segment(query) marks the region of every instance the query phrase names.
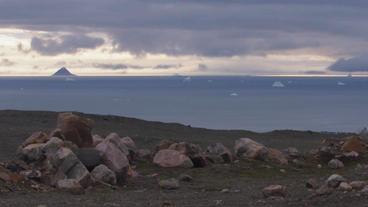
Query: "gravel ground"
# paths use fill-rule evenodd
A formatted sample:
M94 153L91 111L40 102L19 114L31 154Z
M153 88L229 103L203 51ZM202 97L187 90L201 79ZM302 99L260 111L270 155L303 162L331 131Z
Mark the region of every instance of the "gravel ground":
M125 185L115 189L99 186L89 189L82 195L73 195L69 193L52 190L44 192L37 192L29 188L16 187L15 192L0 192L0 206L40 207L85 206L162 206L166 203L176 207L203 206L240 206L326 206L367 206L367 196L354 192L347 193L336 191L329 195L312 197L314 192L308 190L305 186L305 182L310 178L316 178L322 183L331 173L338 173L345 176L348 180L366 179L364 175L359 175L355 169L356 163L351 164L341 170L330 170L324 166L320 169L314 166L299 169L291 165L283 167L257 162L243 161L229 165L215 165L204 168L182 169L161 169L148 163L137 163L137 171L143 176L135 178L130 178ZM260 134L247 131L213 130L195 128L178 124L168 124L157 122L149 122L136 119L112 116L83 115L96 120L95 133L105 135L111 132L116 132L123 136L132 136L140 148L150 148L161 139L166 138L189 141L205 146L210 143L221 142L231 147L235 139L242 137L250 137L269 146L281 149L290 146L294 146L305 152L317 146L323 137L343 137L347 135L342 133L336 134L329 133L305 132L286 130ZM0 111L0 160L11 159L17 146L32 132L39 130L49 131L54 127L57 113L52 112ZM195 180L188 183L182 182L179 190L161 190L156 183L158 179L177 177L183 173L191 175ZM265 199L261 192L263 188L272 184L281 184L287 187L288 194L285 199L279 200ZM154 179L150 175L155 173L159 174ZM229 189L228 193L220 192L224 189ZM286 172L281 172L281 168ZM5 184L0 182L0 186Z

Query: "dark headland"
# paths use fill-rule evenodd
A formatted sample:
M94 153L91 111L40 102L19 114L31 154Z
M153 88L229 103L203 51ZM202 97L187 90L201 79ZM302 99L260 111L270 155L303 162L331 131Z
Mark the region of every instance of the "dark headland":
M42 167L46 158L36 156L51 150L60 143L56 137L61 136L65 138L64 148L66 148L68 133L53 132L53 145L48 144L51 139L45 144L39 142L45 138L40 132L27 142L23 141L34 132L41 131L46 135L51 133L60 121L56 112L2 110L0 114L0 158L2 162L0 166L0 206L18 206L22 207L37 206L148 206L227 206L232 207L245 206L362 206L368 197L362 188L368 184L365 176L368 171L366 157L361 146L348 146L362 151L357 158L355 153L346 154L342 149L350 140L345 138L356 134L285 130L280 130L264 133L259 133L243 130L215 130L191 127L183 124L155 122L117 116L73 113L79 117L83 117L81 124L77 129L92 127L91 133L95 135L93 139L99 142L96 146L108 144L112 148L121 137L129 148L129 175L123 184L115 185L100 182L80 190L66 179L61 185L60 189L43 184L48 183L45 172L49 172ZM157 154L166 150L175 154L182 151L184 157L190 157L195 167L189 168L181 166L169 168L161 166ZM65 170L69 177L82 172L73 170L79 165L79 160L76 165L62 165L55 169ZM7 161L14 159L18 146L24 147L21 153L29 159L25 163ZM4 181L17 179L6 175L12 171L27 178L19 183ZM198 167L201 163L197 154L199 149L208 159L208 163L203 167ZM57 152L69 156L59 161L66 163L65 159L75 160L68 150ZM84 163L92 160L82 160L79 149L69 144L71 148ZM218 156L217 155L234 154L234 158ZM246 143L250 139L239 139L249 137L254 143ZM144 153L151 151L154 158ZM167 143L173 143L168 150L166 148ZM240 148L233 144L238 140ZM37 150L40 146L44 147L42 152ZM65 169L66 166L72 167L72 171ZM338 174L344 177L335 176L329 177L333 174ZM352 139L354 144L362 142ZM252 148L241 148L249 144ZM335 160L341 160L345 166L341 166L340 162ZM93 120L94 124L89 122L85 120ZM105 140L116 140L109 143ZM114 131L118 134L110 135ZM254 152L261 153L255 156ZM122 138L128 136L132 139ZM112 164L105 161L107 165Z

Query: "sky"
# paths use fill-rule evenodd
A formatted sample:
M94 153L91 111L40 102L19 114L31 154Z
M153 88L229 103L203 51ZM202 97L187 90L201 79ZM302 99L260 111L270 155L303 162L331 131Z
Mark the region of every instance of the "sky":
M65 66L78 75L345 75L349 73L368 75L368 1L364 0L234 0L54 0L0 0L0 75L48 75Z

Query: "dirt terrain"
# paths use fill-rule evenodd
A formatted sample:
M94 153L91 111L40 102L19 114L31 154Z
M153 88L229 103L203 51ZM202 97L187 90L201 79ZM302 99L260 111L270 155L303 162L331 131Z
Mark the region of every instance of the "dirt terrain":
M363 180L367 178L366 170L357 169L357 162L350 163L341 169L333 170L324 165L319 169L316 162L300 169L293 165L281 166L259 161L240 161L235 163L213 165L203 168L181 169L165 169L157 167L150 163L137 163L136 170L142 176L135 178L130 178L125 185L115 189L99 186L88 189L84 195L76 195L51 189L41 192L20 186L9 186L11 192L0 192L0 206L25 206L29 207L44 206L54 207L69 206L182 206L297 206L366 206L368 195L357 192L343 192L336 190L330 194L319 196L314 196L314 192L305 187L306 181L311 178L315 178L322 184L330 174L338 173L349 180ZM82 116L90 118L95 121L94 133L104 136L112 132L116 132L122 136L129 136L133 138L139 148L152 148L162 139L171 139L177 141L185 141L200 144L204 149L209 143L221 142L232 149L236 139L243 137L249 137L267 146L282 149L289 147L295 147L301 151L306 152L317 147L321 142L323 138L341 138L350 135L343 133L322 133L307 131L300 131L284 130L265 133L256 133L248 131L232 130L211 130L171 123L150 122L131 118L82 114ZM38 130L49 131L55 128L57 113L53 112L5 111L0 111L0 160L4 161L13 158L17 146L33 132ZM161 190L157 183L157 179L176 177L183 173L193 176L193 182L181 182L178 190ZM272 184L286 185L288 194L284 199L266 199L262 194L262 188ZM360 165L366 164L364 160L359 162ZM158 173L157 177L149 176Z

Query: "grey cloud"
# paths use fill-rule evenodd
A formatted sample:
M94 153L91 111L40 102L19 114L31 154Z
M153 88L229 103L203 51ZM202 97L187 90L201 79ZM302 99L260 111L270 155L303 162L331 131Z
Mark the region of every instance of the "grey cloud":
M339 59L334 63L327 68L332 71L345 72L368 72L368 56L363 55L361 56L354 57L347 59L343 58Z
M72 35L62 35L56 39L52 38L45 37L47 38L41 37L42 38L37 37L33 37L31 43L31 49L43 55L48 55L52 56L64 53L75 53L79 51L79 49L92 49L97 47L103 44L104 40L101 38L92 37L82 34L76 34Z
M10 59L4 58L0 61L0 66L6 66L4 67L11 66L15 65L15 62L8 60Z
M22 43L18 43L17 48L18 51L24 53L24 54L28 54L31 50L27 49L25 49Z
M137 65L123 64L108 64L100 63L96 63L92 65L95 66L93 67L104 69L118 70L133 69L142 69L146 67Z
M204 64L198 64L198 70L201 71L206 71L208 68L208 66Z
M337 53L354 55L363 51L368 45L368 25L366 25L368 1L362 0L336 0L332 1L324 0L315 1L307 0L277 0L273 1L261 0L205 0L201 1L163 0L152 1L148 0L61 0L50 1L44 0L1 0L0 15L0 25L47 31L55 31L59 30L80 33L85 33L92 30L106 33L114 39L117 50L130 52L137 55L148 53L162 53L170 55L227 56L254 54L263 54L271 51L297 49L328 49ZM49 49L41 44L49 42L35 40L42 54L57 54L63 52L73 53L79 48L84 48L84 45L76 48L70 46L64 47L70 49L61 49L56 43L50 42L56 49ZM359 45L359 47L345 47L352 44Z
M177 69L182 67L184 65L180 64L161 64L157 65L153 68L156 69Z

